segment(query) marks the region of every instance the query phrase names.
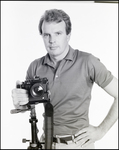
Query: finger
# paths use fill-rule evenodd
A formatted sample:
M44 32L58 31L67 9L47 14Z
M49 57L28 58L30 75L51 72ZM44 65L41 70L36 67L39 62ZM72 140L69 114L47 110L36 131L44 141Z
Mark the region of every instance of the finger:
M16 99L19 101L19 105L24 105L28 103L29 99L27 98L21 98L23 99L19 98L21 99Z
M86 132L87 132L87 128L83 128L83 129L79 131L79 132L75 134L75 137L77 137L77 136L82 134Z
M18 88L12 90L12 94L18 93L17 94L23 93L22 94L28 93L27 90L23 89L16 89Z
M87 146L92 143L92 142L89 138L85 143L80 146L83 147L83 148Z
M74 139L75 142L87 137L88 135L86 131L85 133L81 134Z
M87 136L86 138L84 138L76 142L78 144L82 146L87 142L89 142L87 141L89 140Z
M16 86L17 88L19 84L20 85L23 83L21 81L17 80L16 82Z
M23 100L25 101L21 101L20 100L19 105L25 105L29 102L27 97L26 99Z
M14 97L13 99L13 103L16 107L19 106L19 101L17 101Z
M29 99L27 97L25 98L20 99L22 98L13 98L13 101L14 105L24 105L28 103Z
M15 99L19 98L18 99L28 98L28 95L26 94L19 93L21 94L14 93L13 95L12 93L12 98L17 98Z

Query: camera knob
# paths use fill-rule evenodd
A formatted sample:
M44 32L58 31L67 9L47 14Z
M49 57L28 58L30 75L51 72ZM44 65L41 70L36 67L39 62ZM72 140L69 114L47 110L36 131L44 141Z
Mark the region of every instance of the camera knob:
M45 84L48 80L45 76L43 79L43 83Z
M25 143L30 141L31 140L23 139L22 138L22 143Z

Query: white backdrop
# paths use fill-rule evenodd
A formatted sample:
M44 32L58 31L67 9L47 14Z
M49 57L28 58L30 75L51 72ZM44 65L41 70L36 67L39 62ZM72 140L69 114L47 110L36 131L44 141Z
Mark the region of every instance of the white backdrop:
M26 71L31 61L42 56L46 54L44 44L38 30L38 24L41 16L46 9L54 8L61 9L68 13L71 18L72 24L72 35L70 41L70 45L74 48L91 53L99 58L112 73L114 76L118 77L118 8L117 4L109 4L93 3L93 1L86 2L66 1L65 2L61 1L22 1L1 1L1 64L1 149L26 149L29 143L23 144L22 142L22 138L30 139L31 135L31 130L29 120L30 116L30 112L21 113L15 114L10 114L10 110L14 108L12 102L11 91L15 86L16 80L25 81ZM90 106L90 111L89 115L90 119L90 123L93 125L97 125L101 123L108 111L114 99L106 93L99 87L94 83L92 94L92 100ZM95 142L96 149L118 149L118 122L116 122L106 135L99 141ZM39 133L38 136L40 137L42 130L42 125L43 119L42 114L44 111L43 105L39 103L36 107L36 113L37 113Z

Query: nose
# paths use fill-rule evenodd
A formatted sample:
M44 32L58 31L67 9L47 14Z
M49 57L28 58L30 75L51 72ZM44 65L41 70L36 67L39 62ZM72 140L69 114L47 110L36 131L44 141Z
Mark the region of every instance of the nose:
M55 36L50 36L49 40L49 44L50 43L52 44L56 42Z

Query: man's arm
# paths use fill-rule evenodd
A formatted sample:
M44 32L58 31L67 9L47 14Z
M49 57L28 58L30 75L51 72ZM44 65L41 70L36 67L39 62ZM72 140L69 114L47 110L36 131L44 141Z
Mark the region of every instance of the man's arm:
M118 118L118 80L114 77L113 79L104 89L108 94L114 98L114 101L107 115L101 124L98 126L102 132L102 133L106 134L106 133L113 125L117 120Z
M114 101L107 115L100 125L96 127L92 126L90 126L81 130L76 134L74 135L77 136L79 137L75 138L75 142L81 143L79 144L84 147L88 145L89 145L89 144L101 139L113 125L117 120L118 118L118 80L114 77L112 80L104 89L108 94L114 98Z

